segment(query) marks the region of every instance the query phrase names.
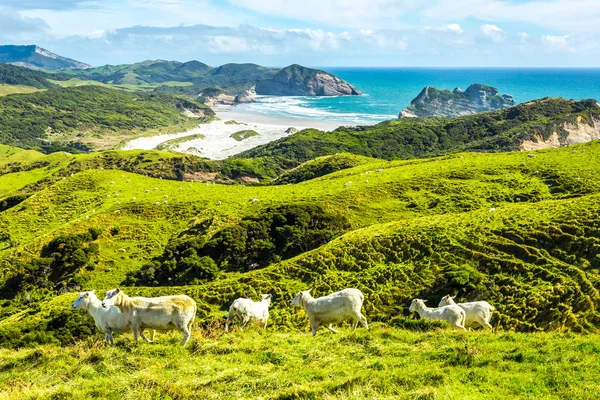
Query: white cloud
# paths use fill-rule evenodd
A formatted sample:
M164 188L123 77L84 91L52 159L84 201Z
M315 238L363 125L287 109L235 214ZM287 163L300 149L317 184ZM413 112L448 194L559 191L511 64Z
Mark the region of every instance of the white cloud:
M474 18L485 21L497 22L502 21L523 22L553 29L600 33L600 2L596 0L537 0L522 2L499 0L439 0L424 8L422 16L427 19L446 21L451 20L459 21L469 18Z
M542 40L544 43L553 47L557 47L559 48L566 47L568 43L567 42L569 36L567 35L560 36L550 35L542 35Z
M305 21L313 21L332 26L339 26L357 28L369 28L376 26L380 28L388 27L399 27L400 23L399 18L409 12L416 10L426 2L426 0L310 0L297 1L265 0L228 0L233 4L263 14Z
M425 30L435 30L445 32L451 32L459 34L463 34L463 30L459 24L455 23L434 27L425 27Z
M18 40L25 35L42 33L49 29L49 27L43 19L35 18L28 18L22 16L17 12L4 11L0 10L0 39L3 39L7 41L14 40Z
M490 40L495 43L502 43L506 37L506 33L501 29L497 26L492 24L482 24L480 29L484 36Z

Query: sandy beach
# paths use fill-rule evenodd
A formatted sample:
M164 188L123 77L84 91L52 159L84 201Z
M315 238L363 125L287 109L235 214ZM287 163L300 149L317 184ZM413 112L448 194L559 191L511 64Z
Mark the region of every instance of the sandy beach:
M290 118L282 118L238 112L232 107L222 106L214 108L219 120L206 124L202 124L188 131L172 134L168 134L137 138L129 142L123 147L125 150L136 149L151 150L164 143L176 139L181 139L189 136L197 135L189 141L179 140L168 149L175 151L192 154L217 160L226 158L252 148L289 135L286 131L291 127L298 129L314 128L326 131L330 131L343 124L342 122L324 121L310 119ZM231 137L234 133L246 130L254 131L259 134L239 141ZM198 138L197 134L204 137Z

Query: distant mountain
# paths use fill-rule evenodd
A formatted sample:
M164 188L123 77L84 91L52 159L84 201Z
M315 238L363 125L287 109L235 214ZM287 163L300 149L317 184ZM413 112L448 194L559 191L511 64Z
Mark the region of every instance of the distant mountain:
M87 64L68 58L63 57L46 50L35 45L22 46L12 45L0 46L0 62L13 64L31 68L35 68L49 70L57 70L80 69L90 68L91 66Z
M48 81L52 76L44 72L38 71L23 67L8 64L0 63L0 84L11 85L19 85L32 87L40 89L55 87L55 85Z
M256 93L260 95L301 96L322 96L359 95L362 93L349 83L335 76L324 71L309 68L294 64L280 70L273 78L258 82L256 86Z
M432 116L455 117L473 114L481 112L498 110L504 108L515 106L516 104L512 96L505 94L499 95L496 88L480 84L473 84L464 91L456 87L453 91L447 90L442 90L428 86L424 88L416 98L411 101L411 105L405 109L401 111L399 117L413 117Z
M192 61L184 63L176 61L154 60L149 60L138 63L118 65L109 65L83 70L73 70L68 73L83 79L89 79L99 81L104 83L121 84L161 84L172 81L177 82L189 82L202 76L213 68L198 61Z

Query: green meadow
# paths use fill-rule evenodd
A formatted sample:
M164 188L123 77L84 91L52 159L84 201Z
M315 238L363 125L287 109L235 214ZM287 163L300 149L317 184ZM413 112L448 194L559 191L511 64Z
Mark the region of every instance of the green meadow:
M165 151L115 151L89 154L45 153L0 146L0 351L0 398L200 398L331 399L387 398L432 399L528 398L533 399L594 398L598 390L598 337L600 293L600 179L596 171L600 161L600 142L529 153L457 153L431 158L388 161L342 153L298 164L275 158L212 161ZM155 344L133 343L130 335L119 335L116 348L105 345L89 314L69 307L79 291L96 289L99 294L118 286L131 295L188 294L199 303L193 340L185 349L178 346L178 334L159 334ZM311 287L318 297L346 287L358 287L365 295L365 313L373 330L351 332L346 324L338 336L324 330L312 338L305 313L289 305L295 292ZM424 322L408 312L409 301L419 296L434 305L448 292L463 300L487 300L497 308L491 321L496 331L456 333L443 325ZM269 329L225 334L222 327L230 303L240 295L257 299L262 292L273 294ZM259 183L245 183L250 176Z

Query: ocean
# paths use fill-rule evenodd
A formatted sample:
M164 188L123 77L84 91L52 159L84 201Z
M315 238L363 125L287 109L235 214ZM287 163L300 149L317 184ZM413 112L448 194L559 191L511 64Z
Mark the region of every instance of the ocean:
M425 86L433 86L442 89L466 88L474 82L499 88L500 94L511 94L518 103L545 97L561 97L569 99L581 99L594 98L600 100L600 69L552 69L474 68L329 68L323 69L351 83L363 92L363 96L327 97L259 97L255 103L237 106L235 111L291 119L297 118L334 121L343 125L372 124L395 118Z

